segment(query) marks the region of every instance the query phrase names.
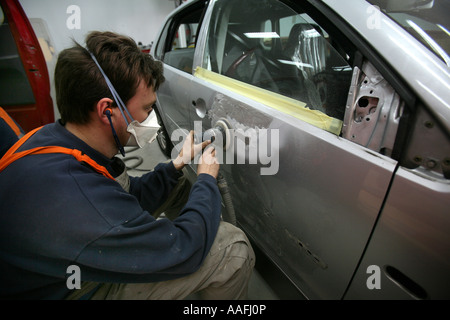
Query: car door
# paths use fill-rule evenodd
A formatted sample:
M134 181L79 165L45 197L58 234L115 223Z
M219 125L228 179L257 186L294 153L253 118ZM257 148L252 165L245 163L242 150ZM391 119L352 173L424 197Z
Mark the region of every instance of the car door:
M396 122L390 118L390 141L377 141L377 146L360 143L366 136L355 131L348 137L343 138L341 131L348 106L355 105L360 113L357 120L366 124L373 123L383 109L398 110L401 100L372 65L357 55L331 23L317 24L315 18L327 23L327 19L304 2L298 2L295 11L277 0L252 1L218 0L208 9L196 49L202 48L201 54L195 56L194 65L195 70L189 101L196 103L190 110L191 127L200 126L203 131L223 122L228 125L232 134L232 143L219 155L222 171L230 188L238 223L307 298L338 299L343 297L361 258L388 190L397 162L390 157L396 132ZM358 92L357 99L351 99L354 92ZM377 128L386 133L388 127Z
M398 167L369 243L345 297L347 299L449 299L450 265L450 112L449 104L450 98L449 50L450 46L448 13L450 8L450 3L443 1L425 1L419 2L371 0L367 2L354 1L351 6L338 1L326 0L339 14L366 38L370 38L371 45L389 62L391 71L395 71L412 90L412 102L404 112L409 120L401 131L404 136ZM373 18L378 16L377 28L368 29L366 20L356 18L355 12L370 12Z
M50 84L47 66L41 48L30 23L18 1L10 0L0 0L0 7L0 104L19 124L25 132L54 121L53 103L50 94Z
M184 138L186 132L190 130L191 124L190 118L191 100L190 102L191 81L193 77L193 61L196 48L197 32L199 28L207 2L202 1L182 6L171 15L165 23L155 48L154 53L155 58L163 62L165 81L158 90L157 99L157 111L170 135L174 132L179 133L173 136L175 145Z
M450 215L450 162L447 157L450 153L450 140L447 131L440 126L438 120L419 103L411 132L411 138L407 146L402 165L397 170L384 207L360 265L345 298L350 299L448 299L450 295L448 284L450 280Z

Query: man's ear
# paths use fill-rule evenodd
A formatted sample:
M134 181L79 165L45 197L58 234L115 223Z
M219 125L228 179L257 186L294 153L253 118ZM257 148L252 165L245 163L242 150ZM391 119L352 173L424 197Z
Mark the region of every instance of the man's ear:
M112 116L113 112L112 103L113 105L113 100L112 100L108 98L103 98L97 102L96 107L96 111L97 115L101 122L107 124L108 126L110 125L109 120L107 115L109 110L109 115Z

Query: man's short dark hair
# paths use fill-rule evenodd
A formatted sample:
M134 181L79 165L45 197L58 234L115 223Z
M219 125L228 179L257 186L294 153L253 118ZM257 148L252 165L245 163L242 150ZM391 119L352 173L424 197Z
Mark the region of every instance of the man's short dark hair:
M63 123L70 122L80 124L86 124L89 120L89 114L93 109L97 102L103 98L109 98L114 100L104 78L87 50L93 53L102 68L125 104L134 96L140 81L144 81L148 87L152 86L155 91L164 80L162 63L154 60L152 56L141 51L134 40L129 37L110 32L102 32L94 31L87 35L85 48L75 42L75 47L63 50L59 55L55 70L55 84L57 104Z

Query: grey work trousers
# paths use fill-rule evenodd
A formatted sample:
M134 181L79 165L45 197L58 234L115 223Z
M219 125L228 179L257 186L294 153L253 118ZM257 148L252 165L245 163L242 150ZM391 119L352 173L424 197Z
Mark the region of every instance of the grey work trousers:
M89 298L93 300L112 300L116 299L127 300L141 300L148 299L155 300L159 299L166 300L181 300L197 292L201 299L214 300L226 300L247 299L248 284L255 264L255 254L248 239L242 230L229 223L221 221L215 240L208 254L199 270L190 275L173 280L151 283L128 283L124 284L108 283L99 284L92 282L82 282L81 289L75 291L69 295L68 299L79 299L99 285L98 290ZM169 213L168 208L179 210L188 197L190 186L185 178L181 178L179 183L172 192L162 209L153 214L157 217L162 213ZM168 218L175 218L173 214L168 214Z

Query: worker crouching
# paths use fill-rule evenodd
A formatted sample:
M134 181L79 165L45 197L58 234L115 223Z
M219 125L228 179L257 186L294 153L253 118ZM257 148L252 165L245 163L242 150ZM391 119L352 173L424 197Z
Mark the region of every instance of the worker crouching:
M245 299L249 280L255 263L255 256L247 237L240 229L221 220L221 198L216 180L219 170L219 165L209 141L194 145L193 133L187 136L182 150L176 159L156 166L154 170L140 177L128 177L124 163L116 156L127 145L143 145L146 130L139 125L148 117L155 103L158 87L164 81L162 65L147 54L143 53L131 38L108 32L91 32L86 39L86 47L76 45L60 53L55 70L55 84L60 120L30 132L7 151L0 161L0 297L4 299L182 299L197 291L203 299ZM198 177L187 192L182 168L201 151L201 160L197 168ZM179 212L169 217L159 217L162 208L179 207ZM69 285L68 277L79 276L79 286ZM67 271L76 270L76 275Z

